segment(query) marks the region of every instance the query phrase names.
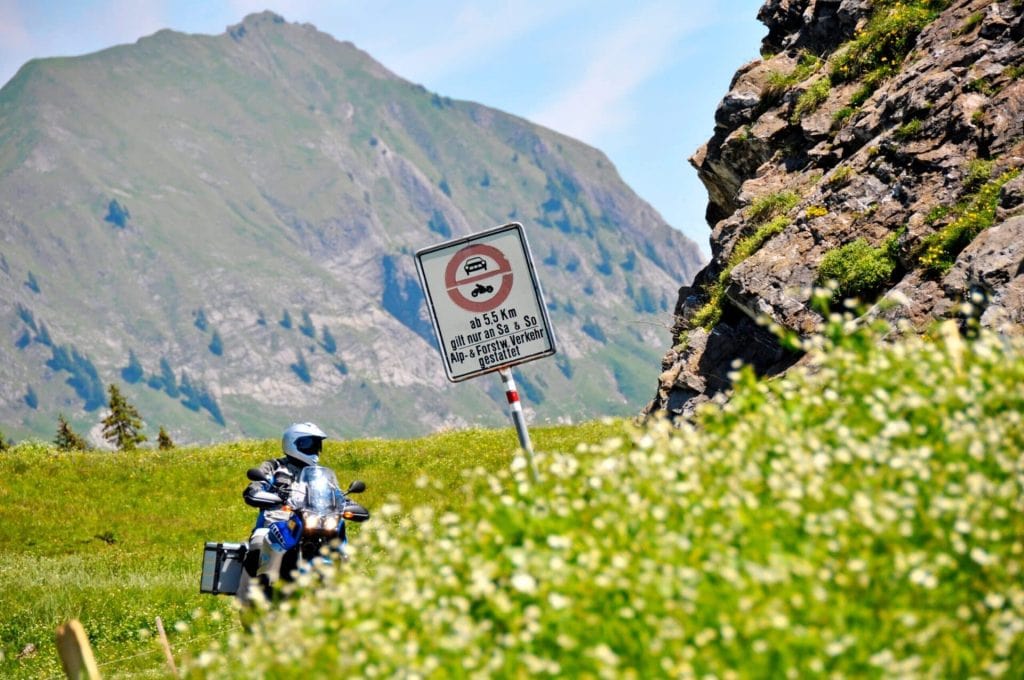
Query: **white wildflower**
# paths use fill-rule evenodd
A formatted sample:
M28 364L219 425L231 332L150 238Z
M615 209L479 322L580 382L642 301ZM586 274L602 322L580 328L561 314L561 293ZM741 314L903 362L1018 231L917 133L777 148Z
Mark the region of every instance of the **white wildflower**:
M517 572L512 578L510 582L513 588L518 591L527 594L532 594L536 592L537 587L537 583L533 576L524 572Z

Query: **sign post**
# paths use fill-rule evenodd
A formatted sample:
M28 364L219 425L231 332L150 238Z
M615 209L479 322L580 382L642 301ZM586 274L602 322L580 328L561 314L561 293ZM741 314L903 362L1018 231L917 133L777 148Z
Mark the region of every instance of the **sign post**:
M448 380L458 382L498 370L503 381L521 446L529 455L532 469L532 449L510 367L556 353L555 339L522 225L511 223L506 225L422 249L416 252L417 267Z

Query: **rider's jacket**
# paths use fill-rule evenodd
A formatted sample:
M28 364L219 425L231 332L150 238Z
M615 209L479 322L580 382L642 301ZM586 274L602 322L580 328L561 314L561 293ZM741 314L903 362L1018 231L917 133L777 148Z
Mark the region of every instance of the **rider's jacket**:
M254 505L251 501L252 494L262 491L272 491L287 499L291 484L297 480L301 471L306 465L290 457L286 456L282 458L267 460L258 467L271 482L268 484L263 482L253 481L246 488L243 493L243 498L247 504Z

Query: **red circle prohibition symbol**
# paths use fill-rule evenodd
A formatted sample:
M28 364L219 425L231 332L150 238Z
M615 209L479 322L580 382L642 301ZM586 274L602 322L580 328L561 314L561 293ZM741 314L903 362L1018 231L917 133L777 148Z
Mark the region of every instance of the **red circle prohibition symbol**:
M502 304L512 291L513 275L509 261L501 251L491 245L477 244L459 250L448 263L445 273L445 285L449 296L458 307L471 312L487 312ZM469 297L463 292L462 287L473 284ZM478 300L473 298L483 296Z

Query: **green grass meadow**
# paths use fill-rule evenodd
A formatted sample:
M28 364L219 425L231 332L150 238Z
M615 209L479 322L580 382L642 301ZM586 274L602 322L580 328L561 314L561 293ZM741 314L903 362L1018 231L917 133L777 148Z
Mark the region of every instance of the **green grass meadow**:
M45 444L24 444L0 455L0 658L0 678L61 677L54 641L56 627L70 618L80 619L88 634L103 675L113 677L164 677L168 670L156 636L156 616L162 618L175 654L198 653L214 639L238 627L238 616L227 599L198 593L203 546L206 540L241 541L247 537L256 513L242 501L246 469L281 453L277 441L247 441L208 447L158 451L62 453ZM446 504L450 486L459 487L461 470L478 465L493 471L509 464L519 441L510 425L507 429L452 432L414 440L327 441L323 461L336 470L343 485L359 477L369 488L360 498L373 512L392 497L424 506ZM579 441L596 442L623 430L621 421L566 427L535 428L531 432L535 448L572 451ZM21 659L17 656L30 644L37 652ZM441 486L421 484L426 474ZM352 542L358 542L359 527L352 529ZM195 611L204 610L207 615L195 621Z
M197 594L202 541L244 537L253 514L240 501L245 469L277 451L274 442L242 443L165 453L59 455L43 447L24 446L1 457L0 588L4 677L57 675L51 639L55 625L74 615L84 622L107 676L166 675L152 631L156 614L167 620L175 655L187 677L618 678L1024 678L1024 339L1016 329L966 338L948 321L922 337L836 315L820 335L801 343L808 356L784 377L765 381L738 367L730 399L704 406L695 418L675 427L662 420L641 428L619 421L533 430L537 475L515 449L513 430L453 432L418 440L335 442L325 456L343 480L364 478L372 519L351 536L352 561L301 580L286 600L260 604L246 629L226 600ZM39 646L35 657L15 658L28 642Z

